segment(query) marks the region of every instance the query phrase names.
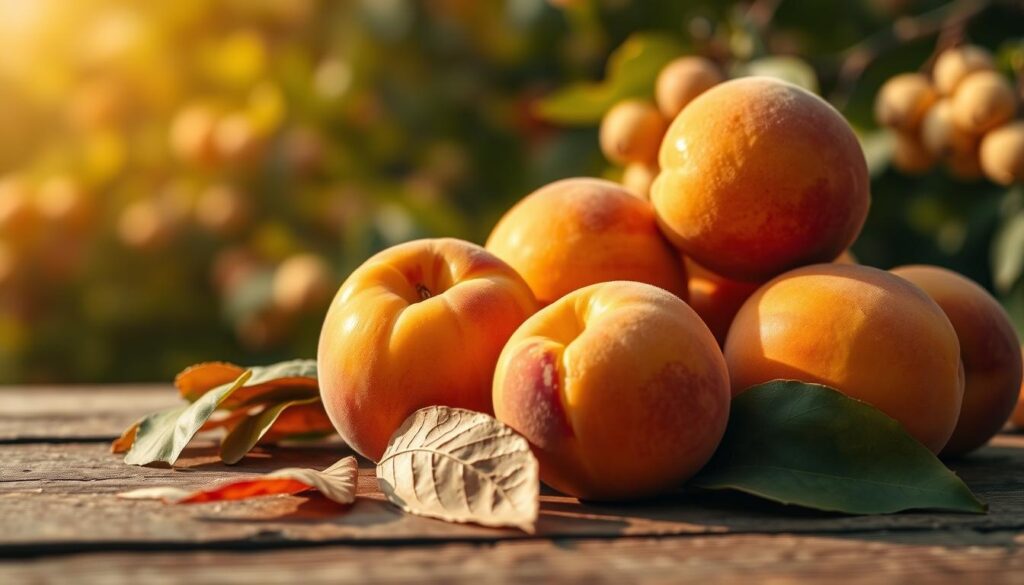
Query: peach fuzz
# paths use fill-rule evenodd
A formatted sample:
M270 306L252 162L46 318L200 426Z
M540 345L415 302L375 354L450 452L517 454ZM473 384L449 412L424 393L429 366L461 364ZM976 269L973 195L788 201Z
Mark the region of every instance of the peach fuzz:
M922 289L886 271L858 265L818 264L790 271L765 284L746 301L733 322L724 347L734 395L754 385L776 379L792 379L828 385L852 397L867 402L901 423L907 431L934 453L940 452L952 435L959 416L964 392L964 373L957 334L943 310Z
M925 291L943 310L951 322L958 336L965 377L964 399L957 425L941 454L954 456L969 452L983 445L1001 429L1010 417L1016 403L1022 379L1022 363L1019 342L1009 316L994 298L979 285L954 272L934 266L913 265L891 269L892 273L913 283Z
M696 311L718 340L719 344L723 346L730 326L735 316L746 300L760 287L761 283L744 282L725 278L706 269L689 259L685 259L688 281L689 304ZM857 264L856 257L848 249L832 262L843 264Z
M513 269L479 246L461 240L446 238L411 241L378 253L353 272L342 285L328 311L320 337L317 359L321 395L328 415L344 441L362 455L377 461L383 453L392 434L413 411L431 405L444 405L492 413L490 390L498 354L515 329L538 308L529 287Z
M624 500L657 495L677 487L707 463L725 432L730 402L729 381L724 359L710 331L683 301L662 289L636 282L618 281L592 285L574 292L538 312L521 326L503 350L495 373L493 394L496 417L527 437L539 459L543 482L567 494L590 500Z
M650 204L616 183L600 179L574 178L555 182L541 188L524 198L501 218L487 240L486 248L518 271L529 285L541 304L546 305L572 291L591 284L615 280L633 280L661 287L685 300L687 295L685 270L675 251L659 230Z
M831 261L855 240L866 217L870 199L867 166L857 138L841 114L822 99L794 85L768 78L752 77L732 80L711 88L692 101L675 119L663 140L659 156L660 173L650 192L660 226L672 242L685 254L713 272L735 280L763 281L785 271L806 264Z

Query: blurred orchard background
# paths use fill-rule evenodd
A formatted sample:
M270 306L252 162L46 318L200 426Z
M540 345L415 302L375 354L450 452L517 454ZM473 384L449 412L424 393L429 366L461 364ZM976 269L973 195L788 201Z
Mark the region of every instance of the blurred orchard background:
M873 178L873 205L866 228L853 250L861 262L885 268L912 261L940 264L959 270L994 291L1024 328L1024 191L938 167L914 177L891 168L892 140L873 121L872 106L880 84L898 72L927 71L938 50L965 41L987 48L1020 94L1024 55L1024 8L1020 1L818 0L648 2L640 0L364 0L249 0L141 2L122 0L0 0L0 383L166 380L186 364L211 359L256 363L314 354L322 315L342 278L374 251L411 238L444 234L482 242L499 216L517 199L552 179L582 175L620 177L599 152L597 125L605 110L624 97L650 97L658 69L677 55L709 56L733 75L755 72L782 76L815 89L840 109L862 137Z

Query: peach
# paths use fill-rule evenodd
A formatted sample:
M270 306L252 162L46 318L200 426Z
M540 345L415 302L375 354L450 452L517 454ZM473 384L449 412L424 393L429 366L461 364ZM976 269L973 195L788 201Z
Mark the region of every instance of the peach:
M940 307L922 289L886 271L858 265L818 264L790 271L765 284L746 301L733 322L724 347L734 395L754 385L776 379L792 379L827 385L872 405L901 423L907 431L929 449L938 454L952 435L959 416L964 390L964 374L956 331Z
M576 289L595 283L616 280L634 280L661 287L685 300L687 295L685 271L675 252L659 231L651 205L619 185L606 180L575 178L552 183L530 194L508 211L495 227L486 243L486 249L508 263L522 275L540 302L545 305Z
M850 126L836 110L820 98L796 86L771 78L751 77L724 82L699 95L676 118L662 143L659 162L662 170L651 189L651 198L662 230L682 252L713 272L735 280L763 281L789 269L811 263L831 261L854 241L865 219L869 204L869 179L864 155Z
M681 299L663 290L643 283L620 281L592 285L571 293L529 318L514 334L502 352L494 377L493 397L496 416L526 437L538 457L543 481L566 494L593 500L618 500L653 496L673 489L695 474L710 458L725 432L730 400L728 375L724 360L711 332Z
M724 345L729 328L736 314L746 300L759 288L760 284L733 280L718 275L702 267L689 259L685 260L688 279L689 303L709 328L720 345Z
M943 309L957 333L965 376L964 398L956 428L942 452L943 455L961 455L982 446L1000 430L1010 417L1016 403L1022 379L1022 362L1016 333L1008 315L996 300L980 286L960 275L945 269L932 266L915 265L895 268L892 273L909 281L921 288Z
M689 304L699 315L715 336L719 343L723 347L730 326L735 316L746 300L759 288L761 284L734 280L716 274L706 269L689 259L685 259L688 281ZM846 250L832 262L843 264L858 264L851 251Z
M317 360L322 399L329 417L347 444L366 457L376 460L382 455L392 434L414 410L436 404L492 412L490 389L499 352L517 327L536 310L536 302L526 283L512 268L476 244L448 238L419 240L401 244L376 254L351 274L339 290L328 311L320 337Z
M599 140L602 151L610 161L624 165L633 162L652 163L657 159L658 148L667 123L655 105L641 100L630 99L620 102L611 108L602 119L599 131Z

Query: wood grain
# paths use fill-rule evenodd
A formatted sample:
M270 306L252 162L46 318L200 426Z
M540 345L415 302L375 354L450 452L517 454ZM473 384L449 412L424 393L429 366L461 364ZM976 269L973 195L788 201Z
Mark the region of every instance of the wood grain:
M179 506L150 501L128 501L115 498L118 492L153 486L197 487L237 474L263 473L280 467L303 466L324 468L349 452L342 448L278 448L257 453L234 467L219 463L213 445L189 448L174 469L125 465L102 444L37 444L0 445L0 460L5 461L0 477L0 524L9 528L0 535L0 551L12 556L36 549L67 552L100 548L206 547L237 548L307 543L378 542L491 541L528 538L520 532L441 522L402 514L384 502L368 461L361 462L358 503L350 507L339 507L313 494L265 498L241 502ZM996 445L957 466L960 474L991 507L990 515L925 513L867 516L842 516L774 505L741 496L682 494L655 502L620 505L592 505L547 491L543 496L537 538L625 537L665 535L776 533L838 534L869 531L1024 530L1024 437L999 437Z
M414 582L460 583L515 583L562 582L595 584L650 583L783 583L803 581L873 585L890 582L1020 584L1024 570L1024 554L1018 533L989 533L980 544L975 535L952 534L939 544L883 535L851 535L843 538L782 535L755 535L602 541L512 541L484 545L460 543L399 548L379 546L358 547L342 546L248 552L106 553L47 558L0 565L0 583L71 582L83 584L138 583L212 583L245 585L278 583L343 584Z
M590 583L783 581L808 579L855 583L903 580L938 582L1024 582L1024 435L1002 435L975 456L950 464L992 509L984 516L927 512L851 517L773 505L739 495L681 493L656 502L594 506L545 490L537 534L448 523L402 514L382 500L369 462L361 461L358 503L341 507L313 493L191 506L118 499L115 494L144 486L197 487L229 477L261 473L288 466L325 467L349 453L342 445L261 449L230 468L220 463L209 437L188 448L175 468L129 466L108 451L107 441L143 414L178 402L172 387L0 388L0 564L0 583L71 581L78 583L211 581L220 583L321 582L386 582L428 579L445 582L510 582L564 580Z

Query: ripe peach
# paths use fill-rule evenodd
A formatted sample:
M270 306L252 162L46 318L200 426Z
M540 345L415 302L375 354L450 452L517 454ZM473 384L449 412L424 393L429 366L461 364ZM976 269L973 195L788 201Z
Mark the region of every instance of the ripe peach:
M1024 182L1024 121L1018 121L1000 127L987 133L982 140L980 148L980 164L989 179L1003 185L1009 185L1015 182Z
M496 416L526 437L538 457L543 481L562 492L585 499L612 500L651 496L673 489L697 472L710 458L725 431L730 401L728 375L722 355L709 330L683 301L662 289L637 282L617 281L592 285L569 294L527 320L514 334L502 352L494 377L493 399Z
M895 168L904 173L914 175L923 174L932 168L936 162L935 157L926 149L917 135L900 132L894 132L894 140L892 156L892 163Z
M936 454L945 446L957 423L964 391L964 374L956 331L940 307L920 288L883 270L858 265L820 264L793 270L764 285L747 300L733 321L724 349L734 395L752 386L775 379L793 379L828 385L854 398L865 401L903 424L908 432Z
M932 73L936 89L943 95L952 95L962 79L971 73L983 70L991 70L995 68L993 57L989 51L980 47L969 45L944 50L936 60Z
M650 187L657 176L659 171L656 165L652 165L644 163L630 163L625 168L621 180L622 185L628 190L638 196L646 200L649 200Z
M644 101L632 99L620 102L611 108L602 119L599 132L599 139L602 151L610 161L621 164L635 162L652 163L656 160L659 146L667 124L659 111L654 105Z
M536 310L536 302L526 283L512 268L479 246L454 238L416 240L379 252L352 273L342 285L328 311L320 337L317 359L321 393L328 415L347 444L366 457L376 460L382 455L392 434L414 410L435 404L492 412L490 389L499 352L517 327Z
M905 73L893 77L886 81L878 92L875 103L875 117L880 125L907 133L916 131L925 114L938 97L927 76L917 73Z
M748 77L725 82L700 95L679 114L667 133L660 150L661 173L652 187L651 196L663 232L688 256L715 273L738 280L762 281L796 266L832 260L854 241L866 217L870 197L867 165L856 136L841 115L822 99L796 86L772 78Z
M960 455L980 447L999 431L1009 418L1017 401L1022 377L1022 363L1017 336L1009 317L997 301L980 286L960 275L940 267L916 265L894 268L891 272L920 287L943 309L957 333L965 376L964 398L957 426L941 454Z
M1002 125L1012 119L1016 110L1016 98L1013 87L1007 79L996 71L979 71L970 74L961 81L952 97L952 119L964 131L976 134L981 134Z
M671 246L660 233L650 204L614 183L597 179L575 178L560 181L544 186L519 202L498 222L487 241L486 249L518 270L542 304L548 304L574 290L590 284L614 280L633 280L655 285L686 299L686 280L683 266Z
M707 270L691 260L685 259L688 280L689 304L709 328L720 345L724 345L729 328L736 314L744 303L759 287L760 283L743 282L726 278Z
M700 94L725 80L725 77L716 64L706 58L693 56L685 56L672 61L662 69L657 78L655 90L656 101L662 114L666 119L671 120L689 103Z
M684 259L688 277L689 304L698 314L712 332L719 344L723 346L731 324L737 313L747 299L760 287L762 283L753 283L729 279L705 269L690 259ZM857 264L857 260L850 251L846 250L832 262L843 264Z

